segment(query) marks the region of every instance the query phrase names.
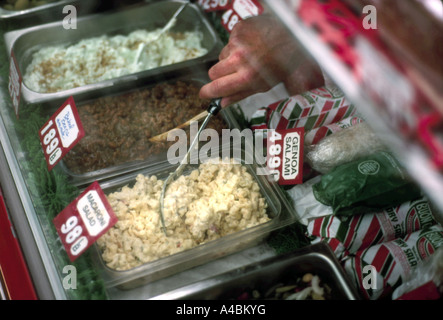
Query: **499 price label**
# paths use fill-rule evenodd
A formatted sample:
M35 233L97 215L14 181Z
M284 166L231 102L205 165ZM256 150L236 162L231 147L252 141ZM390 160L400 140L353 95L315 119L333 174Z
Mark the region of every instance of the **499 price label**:
M267 140L267 168L274 181L281 185L292 185L302 183L303 177L303 158L304 136L304 128L292 128L294 129L282 130L269 130Z
M46 160L49 171L66 155L84 135L84 130L79 117L73 98L71 96L45 124L40 130L39 133L40 140Z
M117 218L98 183L94 182L77 198L54 218L53 222L60 238L71 261L75 260L99 238L103 234L117 222Z

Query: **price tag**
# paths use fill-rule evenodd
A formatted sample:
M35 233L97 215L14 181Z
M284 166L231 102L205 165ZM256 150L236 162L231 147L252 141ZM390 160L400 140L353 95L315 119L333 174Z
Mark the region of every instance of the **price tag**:
M21 95L21 89L22 79L18 66L17 62L14 55L13 51L11 49L10 60L9 81L8 88L10 96L11 97L16 116L18 116L19 112L20 99Z
M75 260L111 227L115 224L118 220L98 182L94 182L77 198L53 219L53 222L60 238L71 261Z
M233 0L233 4L232 5L233 9L239 16L242 20L244 20L250 17L261 15L264 9L263 8L257 0Z
M199 0L198 3L202 9L206 12L219 11L227 9L230 5L232 0Z
M40 140L47 163L48 170L51 170L75 145L84 135L84 131L73 99L71 96L57 111L39 131Z
M255 16L262 14L264 10L263 8L257 0L233 0L227 11L222 15L221 20L223 27L229 32L231 32L236 24L240 21Z
M268 130L267 145L267 168L275 181L282 185L288 185L299 184L303 182L303 158L304 136L304 127L285 130L276 130L272 129Z

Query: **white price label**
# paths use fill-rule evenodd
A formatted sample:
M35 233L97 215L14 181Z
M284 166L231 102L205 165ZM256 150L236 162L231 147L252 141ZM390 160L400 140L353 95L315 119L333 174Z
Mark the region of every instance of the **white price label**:
M79 127L75 118L75 114L74 114L72 104L67 104L60 112L56 117L55 120L61 141L64 148L68 148L77 138L79 133Z
M71 261L76 259L103 234L117 222L117 218L98 183L94 181L85 191L54 218L53 222L61 240Z
M281 185L285 185L302 183L303 175L303 154L304 132L304 127L296 128L278 131L273 129L268 130L267 147L267 168L274 181L279 183Z
M207 12L216 11L225 9L229 6L230 2L230 0L199 0L198 3L203 10Z
M231 32L236 24L240 21L240 20L239 16L235 13L233 9L228 9L222 16L222 22L223 26L227 29L228 32Z
M77 256L87 247L88 241L86 237L82 235L84 230L82 226L79 224L79 220L77 216L70 216L66 221L60 228L61 233L62 241L63 242L70 247L70 252L73 256Z
M283 145L283 156L282 175L285 180L291 180L296 179L300 172L299 170L300 154L300 147L301 149L300 142L301 138L299 132L291 132L286 135Z
M264 9L257 0L233 0L231 5L227 7L227 11L223 14L221 18L221 22L224 28L230 33L238 22L244 20L253 16L257 16L263 13Z
M56 129L52 120L50 120L40 132L41 141L44 152L49 164L53 167L60 159L62 154L60 148L58 148L60 141Z
M109 224L111 218L106 209L104 204L101 200L100 196L95 190L91 190L84 195L77 203L77 210L83 220L89 234L93 236L96 236L106 229Z
M82 126L72 97L70 97L48 121L39 131L40 140L47 163L48 169L51 170L63 157L84 135L84 131Z
M257 16L261 13L261 9L258 3L252 0L234 0L233 4L233 8L235 12L239 15L242 20L246 19L253 16Z
M281 165L281 144L279 144L282 139L282 135L275 130L270 130L268 139L270 143L268 145L267 160L267 164L269 171L273 178L276 182L280 180L280 173L279 169Z

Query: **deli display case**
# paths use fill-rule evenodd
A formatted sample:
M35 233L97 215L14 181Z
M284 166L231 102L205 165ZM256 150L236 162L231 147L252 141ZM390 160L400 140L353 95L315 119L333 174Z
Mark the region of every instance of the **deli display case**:
M103 3L92 1L26 1L30 7L17 9L15 1L0 1L1 44L0 49L0 180L1 194L0 289L1 299L83 300L172 299L264 299L271 287L280 293L272 297L295 299L393 299L417 286L410 278L414 270L432 265L425 273L433 282L431 299L440 296L443 237L443 65L441 61L443 17L442 1L370 1L306 0L284 1L250 0L210 1L112 1ZM197 135L196 121L180 126L190 119L202 118L211 102L198 96L200 88L212 80L207 71L217 63L236 23L262 15L273 16L320 67L326 80L323 86L292 96L280 82L267 92L257 93L227 107L209 121L205 137L188 159L188 169L170 185L161 204L162 183L179 165L192 138ZM292 157L283 165L276 165L275 151L280 148ZM178 9L183 9L172 22L170 31L161 31ZM156 137L175 128L175 140ZM290 147L275 143L277 135L283 136ZM404 29L393 22L402 18ZM334 148L330 154L320 148Z

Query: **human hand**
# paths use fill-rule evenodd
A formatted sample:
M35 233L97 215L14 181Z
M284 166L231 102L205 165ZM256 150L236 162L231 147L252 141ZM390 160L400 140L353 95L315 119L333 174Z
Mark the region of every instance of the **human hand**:
M219 62L209 70L208 75L212 81L200 89L200 97L205 99L223 97L220 104L224 107L259 92L266 92L278 83L283 82L291 95L319 87L323 84L323 76L321 71L314 61L310 58L298 44L296 40L276 18L270 15L262 15L239 22L233 29L228 43L222 50L219 57Z

